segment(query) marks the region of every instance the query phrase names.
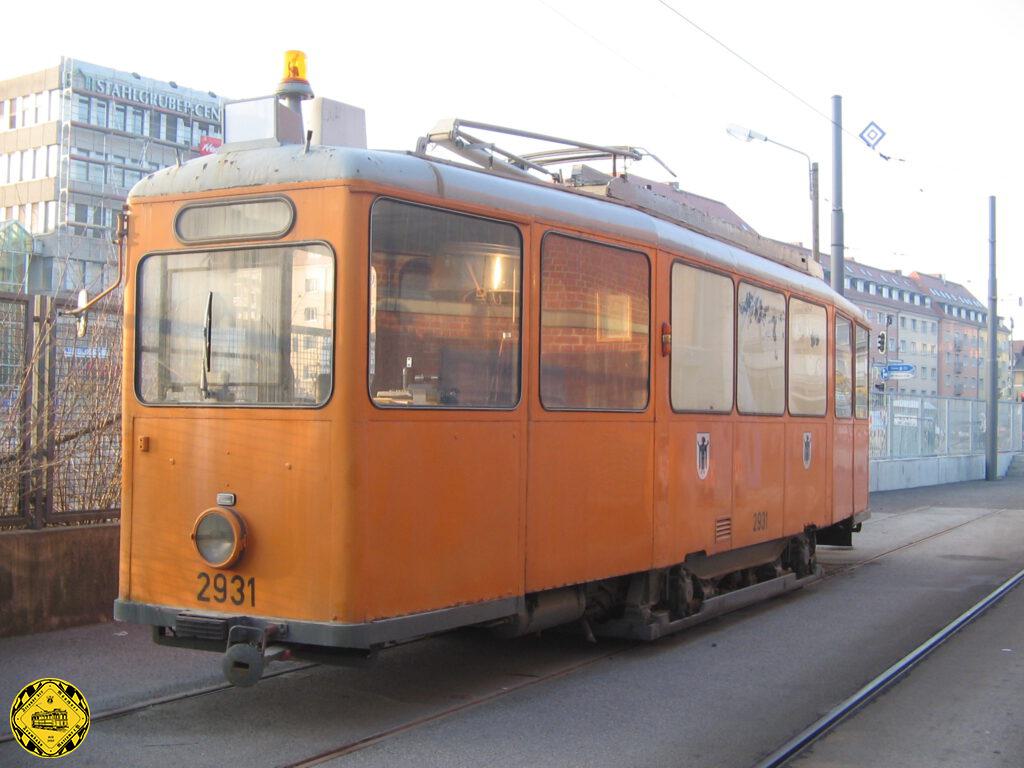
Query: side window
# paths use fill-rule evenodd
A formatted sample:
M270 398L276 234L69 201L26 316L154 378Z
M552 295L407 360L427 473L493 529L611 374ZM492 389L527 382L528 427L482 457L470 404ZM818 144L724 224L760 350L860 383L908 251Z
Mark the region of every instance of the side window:
M805 416L824 416L827 408L827 313L823 307L792 298L789 309L789 410L792 415Z
M852 351L851 322L837 315L835 319L835 415L839 418L850 418L852 414Z
M729 277L675 262L672 269L671 302L672 345L671 350L671 402L673 410L688 411L731 412L733 399L734 292L732 281Z
M858 419L868 419L868 369L869 365L868 358L869 334L868 330L858 325L856 329L855 391L855 414Z
M786 301L783 294L741 282L739 286L737 313L737 405L741 413L751 414L782 415L785 405Z
M513 225L381 198L373 206L371 216L369 363L368 385L372 399L377 406L443 408L512 408L518 403L520 390L520 357L522 242L518 229Z
M650 276L649 263L645 254L552 233L542 240L541 257L540 399L546 409L640 411L647 406L649 387L649 356Z

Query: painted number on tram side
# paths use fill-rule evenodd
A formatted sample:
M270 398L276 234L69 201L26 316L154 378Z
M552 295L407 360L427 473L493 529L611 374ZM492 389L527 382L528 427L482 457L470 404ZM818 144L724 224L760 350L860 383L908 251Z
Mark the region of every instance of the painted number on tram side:
M247 580L238 573L229 577L223 573L218 573L212 576L205 572L200 572L196 575L200 585L197 594L197 600L204 602L229 603L238 606L248 603L249 607L255 607L255 578L250 576Z
M753 529L755 532L759 531L763 531L767 529L767 519L768 515L767 511L753 512Z

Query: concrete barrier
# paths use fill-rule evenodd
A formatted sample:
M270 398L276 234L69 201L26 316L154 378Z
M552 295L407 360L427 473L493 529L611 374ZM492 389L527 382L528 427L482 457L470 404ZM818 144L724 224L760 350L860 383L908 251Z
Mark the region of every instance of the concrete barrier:
M873 492L904 489L925 486L984 479L985 475L985 457L981 454L966 455L870 460L869 490ZM999 477L1004 477L1015 454L1010 451L998 455L997 470Z
M51 630L112 619L112 604L118 591L119 523L0 532L0 637Z

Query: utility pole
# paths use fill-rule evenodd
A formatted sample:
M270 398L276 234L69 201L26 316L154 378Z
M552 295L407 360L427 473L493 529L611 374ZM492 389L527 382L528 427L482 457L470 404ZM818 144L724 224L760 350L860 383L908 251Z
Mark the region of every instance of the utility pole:
M835 94L832 98L833 118L833 188L831 264L831 286L839 295L844 295L845 266L844 261L844 223L842 203L842 115L841 96Z
M996 201L995 196L989 196L989 309L987 326L988 332L988 376L985 447L986 463L986 480L992 481L998 479L998 454L997 449L998 427L998 382L997 337L998 320L997 313L996 244L996 227L995 223Z
M818 175L818 162L812 162L810 166L810 194L812 205L812 257L815 263L820 264L819 225L819 198Z

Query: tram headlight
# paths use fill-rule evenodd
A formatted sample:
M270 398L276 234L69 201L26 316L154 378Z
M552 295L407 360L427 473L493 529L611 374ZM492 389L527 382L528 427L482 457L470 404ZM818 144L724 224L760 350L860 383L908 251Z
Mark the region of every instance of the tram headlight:
M245 529L241 518L231 510L220 508L212 508L206 510L196 519L191 536L199 555L211 566L217 568L227 568L239 560L245 545Z

